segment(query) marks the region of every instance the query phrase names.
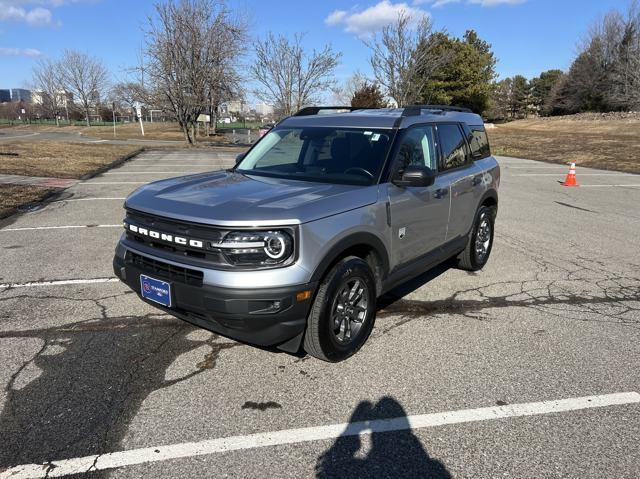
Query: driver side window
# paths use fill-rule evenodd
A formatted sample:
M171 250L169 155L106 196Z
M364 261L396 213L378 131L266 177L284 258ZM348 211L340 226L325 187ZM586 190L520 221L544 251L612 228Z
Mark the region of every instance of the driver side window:
M407 131L400 145L397 156L397 162L401 170L409 166L425 166L433 171L437 171L437 165L438 161L434 127L429 126L413 128Z

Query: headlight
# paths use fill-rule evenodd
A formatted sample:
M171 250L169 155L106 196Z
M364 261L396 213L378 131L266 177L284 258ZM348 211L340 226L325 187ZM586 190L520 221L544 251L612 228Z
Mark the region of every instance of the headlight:
M247 232L239 231L229 233L224 237L223 241L215 246L221 250L227 261L231 264L239 266L265 266L282 264L292 257L293 251L293 238L288 232L282 231Z

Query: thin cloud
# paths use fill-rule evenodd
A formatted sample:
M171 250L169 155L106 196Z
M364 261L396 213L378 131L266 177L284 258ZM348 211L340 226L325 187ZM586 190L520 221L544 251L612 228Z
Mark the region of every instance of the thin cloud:
M479 5L483 7L493 7L503 5L515 5L523 3L528 0L466 0L466 4L474 4ZM428 4L433 8L436 8L455 3L461 3L462 0L413 0L412 4L416 6Z
M47 26L53 24L53 9L57 8L66 4L79 3L85 0L0 0L0 22L7 22L24 23L33 27Z
M27 49L20 48L0 47L0 56L18 56L37 57L41 56L42 52L36 49L30 48L25 48Z
M346 32L353 33L360 37L366 37L380 30L385 26L397 20L399 14L403 13L416 20L416 21L428 16L428 13L405 2L393 3L389 0L383 0L376 4L363 10L335 10L328 15L325 20L325 24L331 26L342 25Z
M51 24L52 20L52 13L49 9L41 7L27 8L11 5L6 2L0 2L0 21L23 22L31 26L42 26Z
M527 0L469 0L469 3L478 4L484 7L490 7L502 5L515 5L520 4L525 2Z

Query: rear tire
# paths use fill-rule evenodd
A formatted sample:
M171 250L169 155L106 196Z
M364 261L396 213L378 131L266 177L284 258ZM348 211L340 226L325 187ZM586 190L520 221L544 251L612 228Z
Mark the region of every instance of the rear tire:
M368 339L375 321L376 305L376 283L370 267L364 260L351 255L339 261L324 278L319 287L307 320L307 327L304 339L304 349L308 354L324 361L337 362L344 360L356 353Z
M494 228L495 210L487 206L483 205L477 210L473 226L469 234L465 249L457 258L457 264L458 268L469 271L477 271L483 268L486 264L488 260L492 249L494 234Z

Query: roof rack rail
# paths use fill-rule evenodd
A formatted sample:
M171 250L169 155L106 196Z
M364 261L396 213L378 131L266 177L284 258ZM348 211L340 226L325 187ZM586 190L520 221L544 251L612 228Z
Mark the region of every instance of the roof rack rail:
M361 110L361 107L343 106L313 106L309 107L305 107L298 111L292 116L302 116L317 115L320 111L325 110L347 110L351 112L357 110Z
M472 113L472 110L468 108L456 106L442 105L408 105L403 110L402 116L418 116L421 114L421 110L426 110L441 111L443 112L448 111L468 113Z

